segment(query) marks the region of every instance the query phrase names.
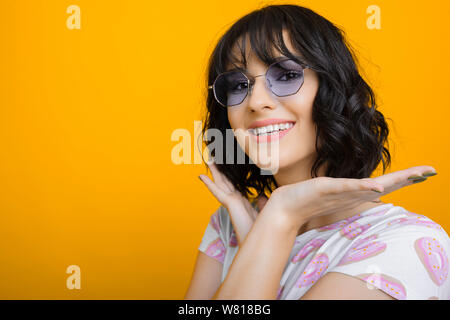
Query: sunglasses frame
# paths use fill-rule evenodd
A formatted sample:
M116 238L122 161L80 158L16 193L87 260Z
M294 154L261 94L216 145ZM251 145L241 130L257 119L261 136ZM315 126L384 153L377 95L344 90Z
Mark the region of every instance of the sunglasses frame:
M214 81L213 84L208 86L208 89L213 89L214 98L220 105L226 108L238 105L242 103L247 97L250 91L251 94L254 83L254 78L262 76L265 76L266 80L266 89L270 89L273 94L279 97L283 97L293 95L297 93L303 85L304 81L304 70L309 68L310 69L314 69L305 63L304 63L299 60L290 58L287 58L276 61L269 65L265 73L263 74L252 77L251 76L252 80L250 80L248 75L243 71L232 70L224 72L218 75ZM268 88L267 78L266 77L268 72L272 66L276 64L287 60L291 60L298 64L302 67L302 73L303 81L297 91L291 94L280 96L274 93L272 89ZM247 80L247 91L245 96L240 103L229 106L222 104L217 97L215 89L215 85L218 78L223 75L229 73L233 73L236 72L241 72Z

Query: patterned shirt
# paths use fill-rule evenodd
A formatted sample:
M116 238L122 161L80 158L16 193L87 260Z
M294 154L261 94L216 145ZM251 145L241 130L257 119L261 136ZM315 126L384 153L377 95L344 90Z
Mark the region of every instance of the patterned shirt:
M378 288L396 299L402 300L433 299L450 300L449 258L450 248L450 238L444 229L438 224L425 216L408 211L401 207L388 203L367 210L353 216L319 228L309 230L297 236L284 270L278 289L277 299L288 300L299 299L323 276L329 272L337 272L349 275L365 281L368 288ZM198 249L223 264L221 282L223 282L238 250L237 238L227 210L221 205L218 210L212 214ZM251 204L257 209L256 204Z

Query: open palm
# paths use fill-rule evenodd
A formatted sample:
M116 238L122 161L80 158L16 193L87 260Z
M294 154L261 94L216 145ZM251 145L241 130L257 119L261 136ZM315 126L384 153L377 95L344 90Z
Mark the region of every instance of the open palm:
M270 208L270 210L285 215L293 226L299 226L303 223L313 218L326 215L345 210L350 210L367 201L372 201L381 196L418 182L424 181L429 177L436 174L434 168L429 166L417 166L372 178L366 178L360 179L344 178L319 177L292 184L284 185L276 189L272 194L267 204ZM373 191L378 189L378 193Z

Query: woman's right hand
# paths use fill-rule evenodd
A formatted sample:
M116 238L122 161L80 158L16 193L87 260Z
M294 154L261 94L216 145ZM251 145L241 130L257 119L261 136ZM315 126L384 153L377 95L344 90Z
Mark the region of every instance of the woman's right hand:
M200 180L205 184L210 191L223 206L228 210L232 224L236 234L238 245L242 243L250 230L258 214L247 198L242 195L233 185L226 176L219 171L213 160L207 163L213 176L214 182L207 175L199 175ZM258 199L258 207L261 208L267 200L265 197Z
M426 178L435 174L435 169L430 166L417 166L372 178L355 179L345 178L319 177L292 184L285 185L278 188L273 192L261 215L267 212L275 212L277 219L283 218L284 225L291 226L297 230L303 224L313 218L326 215L345 210L350 210L367 201L372 201L377 198L417 182L424 181ZM378 189L378 193L373 191Z

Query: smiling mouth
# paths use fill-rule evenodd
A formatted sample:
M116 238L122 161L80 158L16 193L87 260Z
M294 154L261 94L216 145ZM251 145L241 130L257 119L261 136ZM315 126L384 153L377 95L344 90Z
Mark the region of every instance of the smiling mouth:
M248 132L254 136L260 137L263 136L269 136L274 135L277 133L281 133L290 129L295 125L295 122L285 122L287 123L282 123L260 127L248 129Z
M292 128L296 125L296 122L288 122L269 126L248 129L248 131L251 135L252 139L258 143L268 143L277 141L281 139L290 132Z

